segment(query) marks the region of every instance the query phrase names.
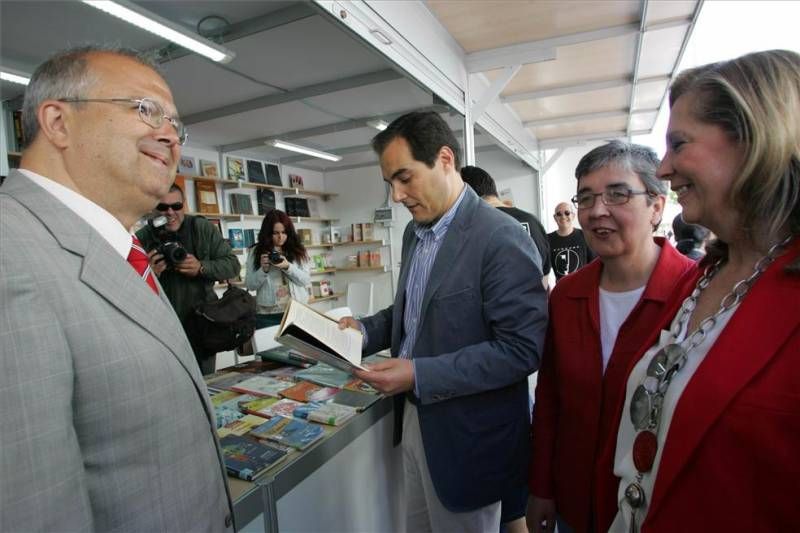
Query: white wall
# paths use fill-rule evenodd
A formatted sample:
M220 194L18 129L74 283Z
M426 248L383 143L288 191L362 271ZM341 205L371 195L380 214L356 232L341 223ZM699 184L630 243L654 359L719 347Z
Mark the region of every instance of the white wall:
M544 211L541 220L548 232L555 231L557 227L553 215L556 205L562 202L569 202L576 192L576 181L574 176L575 168L582 157L591 150L603 144L602 142L593 142L583 145L566 149L563 153L542 177L544 194ZM547 157L551 157L556 151L548 151ZM577 216L574 220L575 225L579 227Z
M344 232L352 223L373 222L375 208L383 205L386 199L386 190L377 162L375 166L325 173L326 191L339 194L328 202L330 213L339 218L339 224ZM392 244L391 258L388 246L381 248L382 264L392 266L393 273L373 272L337 272L335 282L336 290L343 290L348 281L361 281L374 283L374 310L380 310L391 304L394 298L394 281L397 277L402 241L403 230L410 219L410 213L401 205L393 204L390 200L390 205L394 206L395 220L394 224L389 230L378 224L375 225L375 239L382 239ZM334 249L334 261L342 261L346 255L355 253L361 248L354 247L338 247Z
M539 203L538 181L535 170L502 150L498 149L489 151L483 151L476 153L476 165L489 173L495 181L499 194L509 188L513 199L514 207L532 213L541 219Z

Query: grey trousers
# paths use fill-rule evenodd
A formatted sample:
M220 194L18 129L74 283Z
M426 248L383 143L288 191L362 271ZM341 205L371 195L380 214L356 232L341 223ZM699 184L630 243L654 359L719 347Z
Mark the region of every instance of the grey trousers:
M401 446L403 456L404 488L406 511L406 532L411 533L433 532L442 533L471 533L498 532L500 527L501 505L500 500L477 510L461 513L455 513L447 510L441 503L436 493L429 473L422 440L416 406L406 400L403 421L403 436Z

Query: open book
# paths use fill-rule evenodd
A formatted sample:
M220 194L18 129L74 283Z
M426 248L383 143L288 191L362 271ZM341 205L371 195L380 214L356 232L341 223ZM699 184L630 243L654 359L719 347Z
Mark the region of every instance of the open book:
M350 328L340 330L337 321L295 300L290 300L287 306L275 337L276 341L297 351L306 356L344 371L350 373L356 368L363 370L368 370L361 365L362 343L363 336L360 331Z

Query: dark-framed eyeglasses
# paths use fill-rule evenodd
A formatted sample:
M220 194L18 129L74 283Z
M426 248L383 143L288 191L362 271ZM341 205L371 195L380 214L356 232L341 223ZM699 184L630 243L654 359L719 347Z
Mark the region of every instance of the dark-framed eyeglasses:
M556 211L555 214L555 216L559 217L561 216L566 217L570 217L572 213L569 211Z
M177 118L167 115L163 107L155 100L148 98L135 99L129 98L108 98L102 99L98 98L94 99L74 98L63 98L58 101L69 103L91 103L95 102L102 103L124 103L135 104L138 109L139 118L146 124L152 128L157 129L161 127L165 119L172 125L178 136L178 141L180 145L184 145L188 137L185 125Z
M599 193L585 192L577 193L571 200L578 210L592 208L595 204L596 199L599 195L603 204L607 206L617 206L625 204L629 202L632 196L637 195L641 195L656 196L648 190L639 191L635 191L629 188L614 187L607 189Z
M184 204L181 202L170 203L172 204L160 203L156 205L156 210L161 212L165 212L171 209L174 211L179 211L183 208Z

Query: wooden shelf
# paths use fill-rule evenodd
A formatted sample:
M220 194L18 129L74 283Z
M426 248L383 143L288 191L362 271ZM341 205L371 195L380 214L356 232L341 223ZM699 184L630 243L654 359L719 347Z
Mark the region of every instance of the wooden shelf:
M307 249L328 249L333 248L334 244L313 244L311 245L305 245L304 247Z
M382 240L369 240L365 241L348 241L344 242L334 243L333 246L338 247L352 246L363 245L377 245L384 246L387 244Z
M362 271L381 271L385 272L386 270L385 264L381 266L371 267L350 267L336 268L337 273L338 272Z
M222 184L224 188L240 188L267 189L284 193L293 196L313 196L320 197L326 200L331 197L337 197L338 193L330 193L323 191L319 191L302 189L279 186L274 185L235 180L221 180L217 179L216 181ZM201 176L184 176L188 179L207 179Z
M309 217L301 217L291 216L290 218L293 223L310 222L325 222L329 223L340 220L337 218L331 218Z
M312 275L317 275L329 273L335 273L337 269L333 268L328 268L330 269L318 270L314 270L310 271L311 276Z
M231 180L224 179L205 176L186 174L178 173L176 177L181 177L187 180L194 181L203 181L226 184L227 183L236 183Z
M338 299L346 295L343 293L334 293L333 295L322 297L310 297L308 301L309 304L318 303L324 301L333 300Z
M211 219L230 220L240 220L241 215L235 214L220 213L214 214L215 213L193 212L186 212L187 215L200 216Z

